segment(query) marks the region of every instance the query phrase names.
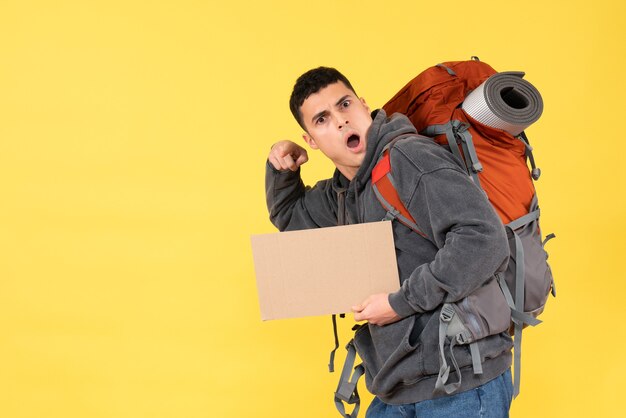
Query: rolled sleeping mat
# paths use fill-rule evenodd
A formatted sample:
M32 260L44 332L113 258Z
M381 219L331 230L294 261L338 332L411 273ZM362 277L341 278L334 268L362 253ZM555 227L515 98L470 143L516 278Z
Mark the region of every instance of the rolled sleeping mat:
M514 136L518 135L533 123L537 121L543 112L543 102L539 91L531 84L522 78L526 74L522 72L502 72L491 76L468 95L462 105L462 109L472 118L485 125L506 131Z

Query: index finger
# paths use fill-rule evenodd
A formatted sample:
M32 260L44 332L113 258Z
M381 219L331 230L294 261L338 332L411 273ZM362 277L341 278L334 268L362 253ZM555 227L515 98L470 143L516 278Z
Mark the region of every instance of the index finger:
M298 166L296 164L291 154L288 154L283 157L283 158L286 168L290 169L292 171L296 171Z
M297 157L297 160L295 161L298 166L299 166L307 162L308 160L308 156L305 150Z

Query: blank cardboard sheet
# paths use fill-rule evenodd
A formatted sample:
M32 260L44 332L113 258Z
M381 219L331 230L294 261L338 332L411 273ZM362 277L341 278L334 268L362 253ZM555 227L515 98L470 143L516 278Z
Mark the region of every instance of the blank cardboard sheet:
M262 320L279 319L351 312L351 307L361 302L371 294L394 292L400 288L391 222L385 221L370 223L259 235L251 237Z

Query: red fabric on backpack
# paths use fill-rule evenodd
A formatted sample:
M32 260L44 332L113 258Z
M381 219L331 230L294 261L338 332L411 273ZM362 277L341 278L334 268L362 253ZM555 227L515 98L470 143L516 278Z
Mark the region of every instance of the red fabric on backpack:
M522 141L504 131L486 126L468 116L460 106L468 94L496 72L491 66L477 60L446 62L439 66L429 68L418 75L405 86L382 107L388 115L398 112L406 115L420 132L432 125L442 125L452 120L458 120L468 124L476 152L484 170L478 174L481 185L504 225L528 213L535 191L530 172L526 163L525 147ZM447 139L444 133L434 138L437 143L447 146ZM446 68L451 70L457 75L451 75Z

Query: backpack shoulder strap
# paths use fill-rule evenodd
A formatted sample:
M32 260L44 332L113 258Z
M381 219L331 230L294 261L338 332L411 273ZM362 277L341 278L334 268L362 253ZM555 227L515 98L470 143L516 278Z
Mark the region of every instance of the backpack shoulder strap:
M356 350L353 338L346 347L347 353L337 389L334 395L334 399L336 407L340 414L345 418L356 418L360 408L360 397L358 393L357 384L359 379L366 372L362 363L353 368L356 358ZM349 405L354 404L353 412L349 413L346 410L344 403Z
M372 172L372 185L375 195L387 212L385 220L391 220L396 219L417 233L425 238L428 238L418 227L415 220L406 208L399 196L393 181L391 174L390 151L392 147L400 136L386 146L382 154Z

